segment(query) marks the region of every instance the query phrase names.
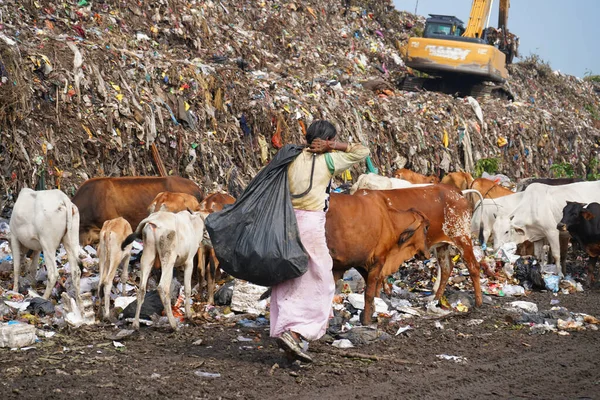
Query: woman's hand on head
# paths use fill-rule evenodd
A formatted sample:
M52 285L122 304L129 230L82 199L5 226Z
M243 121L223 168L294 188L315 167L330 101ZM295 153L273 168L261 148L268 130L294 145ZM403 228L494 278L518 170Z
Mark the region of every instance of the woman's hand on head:
M330 151L331 149L329 141L323 140L319 138L315 138L310 145L308 150L311 152L320 154L321 153L325 153Z

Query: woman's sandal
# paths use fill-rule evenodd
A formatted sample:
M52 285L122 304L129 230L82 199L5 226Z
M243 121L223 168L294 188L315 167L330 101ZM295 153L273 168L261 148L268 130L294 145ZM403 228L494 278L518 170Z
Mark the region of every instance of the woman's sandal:
M312 358L307 354L303 350L302 344L296 339L293 336L290 331L285 331L281 336L277 338L278 345L283 349L289 354L293 355L293 357L300 360L304 362L312 362Z

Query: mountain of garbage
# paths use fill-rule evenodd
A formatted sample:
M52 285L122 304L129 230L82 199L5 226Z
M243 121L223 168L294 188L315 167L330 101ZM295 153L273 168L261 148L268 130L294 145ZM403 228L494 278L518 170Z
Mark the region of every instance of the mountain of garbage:
M498 172L515 179L531 176L548 176L571 168L570 174L596 176L600 125L600 97L590 82L559 73L533 55L510 67L509 87L516 96L515 101L487 98L458 98L440 93L399 91L397 81L408 72L398 51L410 36L423 31L424 18L396 10L389 0L254 1L218 0L61 0L4 0L0 5L0 159L3 207L9 205L22 187L59 188L71 195L86 178L101 176L174 174L191 178L208 190L223 189L236 195L284 143L302 143L304 131L314 118L334 121L342 139L369 144L373 166L384 176L395 168L407 167L429 175L457 170ZM365 170L364 164L351 171L354 178Z

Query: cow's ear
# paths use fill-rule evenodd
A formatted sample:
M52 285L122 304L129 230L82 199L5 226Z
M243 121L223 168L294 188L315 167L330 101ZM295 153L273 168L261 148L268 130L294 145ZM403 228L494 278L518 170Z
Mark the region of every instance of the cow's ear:
M525 234L525 232L522 228L516 227L514 228L516 233L522 236L526 235Z
M415 231L416 230L411 229L407 229L401 234L399 238L398 243L400 245L406 242L407 241L414 235Z
M582 210L580 214L585 220L592 220L594 217L593 213L587 210Z

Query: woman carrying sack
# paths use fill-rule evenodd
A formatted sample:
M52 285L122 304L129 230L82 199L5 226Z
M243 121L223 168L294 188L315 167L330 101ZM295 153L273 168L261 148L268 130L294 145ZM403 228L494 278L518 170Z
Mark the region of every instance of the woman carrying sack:
M303 339L308 341L317 340L325 334L331 312L331 305L335 290L335 284L332 272L333 262L328 249L325 236L325 224L332 176L344 171L354 164L364 160L369 156L369 149L363 145L338 142L334 139L337 132L335 127L328 121L318 120L312 123L306 133L307 147L288 165L288 181L294 210L302 244L309 256L307 272L296 278L282 282L272 287L270 311L270 335L277 338L278 345L291 357L307 362L312 362L303 343Z

